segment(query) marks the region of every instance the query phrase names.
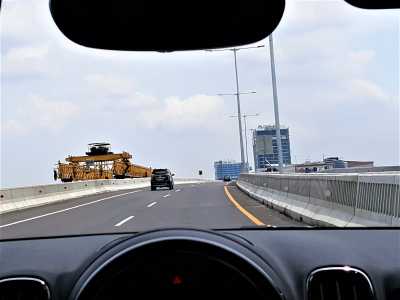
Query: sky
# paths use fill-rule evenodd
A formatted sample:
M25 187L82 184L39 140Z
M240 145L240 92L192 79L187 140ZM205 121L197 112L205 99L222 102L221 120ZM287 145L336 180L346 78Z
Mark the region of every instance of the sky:
M90 142L111 142L113 152L129 151L135 163L153 167L168 167L180 177L193 177L201 169L208 178L214 177L213 162L219 160L240 160L240 154L237 119L228 117L236 114L235 96L216 96L220 93L232 93L236 90L233 55L231 51L215 52L196 51L167 53L110 51L85 48L66 39L53 22L48 7L48 0L5 0L0 14L1 70L1 188L51 183L55 164L69 155L82 155ZM281 123L289 127L293 163L321 160L323 156L336 156L348 160L372 160L377 165L400 165L399 119L400 111L399 89L400 17L399 10L372 11L355 8L340 0L315 0L309 1L287 0L286 11L274 35L278 92ZM255 128L259 124L274 124L269 53L266 48L238 51L239 86L241 91L256 91L256 94L241 95L242 113L261 115L248 120L248 129ZM254 44L268 46L267 39ZM247 135L251 145L250 130Z

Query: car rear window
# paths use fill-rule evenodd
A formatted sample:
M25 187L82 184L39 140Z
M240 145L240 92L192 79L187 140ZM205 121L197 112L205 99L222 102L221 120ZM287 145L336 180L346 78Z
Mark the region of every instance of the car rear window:
M155 169L154 171L153 169L153 174L167 174L168 172L168 170L164 169Z

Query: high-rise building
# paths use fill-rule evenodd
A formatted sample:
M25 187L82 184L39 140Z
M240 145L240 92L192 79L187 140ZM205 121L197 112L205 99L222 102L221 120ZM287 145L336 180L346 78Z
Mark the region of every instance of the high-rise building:
M230 161L223 161L222 160L214 162L215 175L215 179L218 180L223 180L224 176L230 176L230 178L234 180L238 178L240 174L241 168L241 164L240 162Z
M255 169L262 169L270 167L270 165L274 166L279 165L278 153L278 149L276 135L276 127L271 125L260 125L253 132L253 151L254 157ZM291 164L290 142L289 135L289 128L285 127L281 127L280 132L281 136L282 152L283 164L287 165Z

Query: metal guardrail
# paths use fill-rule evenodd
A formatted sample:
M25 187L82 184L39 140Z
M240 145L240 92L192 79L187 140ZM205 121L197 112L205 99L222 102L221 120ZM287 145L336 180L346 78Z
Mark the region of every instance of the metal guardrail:
M384 224L392 226L400 226L400 173L396 174L310 174L304 175L290 174L241 174L238 182L258 187L267 193L268 197L277 199L284 203L298 207L302 206L306 211L310 211L314 217L318 217L318 214L330 217L337 215L344 216L348 216L343 221L349 225L378 225Z
M320 171L320 173L371 173L392 172L400 172L400 166L380 166L378 167L358 167L344 168L340 168L324 170Z

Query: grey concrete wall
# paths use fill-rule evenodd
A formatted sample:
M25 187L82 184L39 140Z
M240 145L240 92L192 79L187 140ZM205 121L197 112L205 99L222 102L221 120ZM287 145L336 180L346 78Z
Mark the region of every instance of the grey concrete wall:
M291 175L285 174L241 174L240 178L237 183L238 187L248 194L266 205L273 207L291 216L296 219L301 220L313 225L348 226L400 226L400 174L355 174L313 174L301 175L295 174Z

